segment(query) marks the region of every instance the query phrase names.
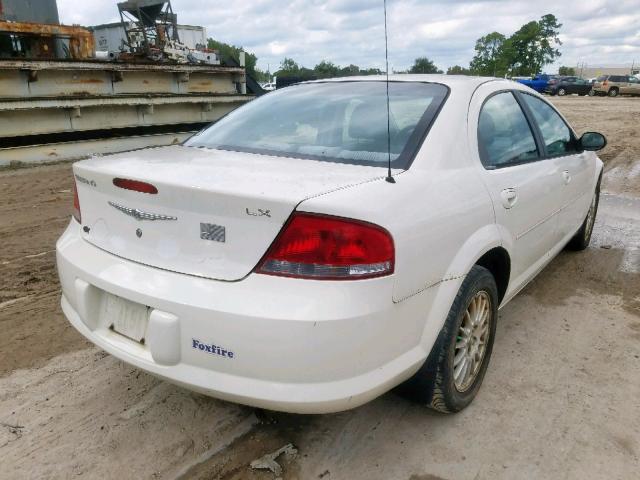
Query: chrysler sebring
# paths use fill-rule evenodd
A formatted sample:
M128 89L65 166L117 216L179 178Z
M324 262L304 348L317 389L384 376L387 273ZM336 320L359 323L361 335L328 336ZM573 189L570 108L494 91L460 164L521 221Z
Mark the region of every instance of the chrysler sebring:
M113 356L168 381L222 399L281 411L317 413L354 408L393 388L436 410L455 413L470 404L480 388L491 355L499 309L518 293L562 248L585 249L589 243L597 209L602 163L594 152L606 144L604 136L590 131L579 137L552 104L525 86L501 79L427 75L393 75L387 85L381 76L305 83L272 92L244 105L181 144L83 160L73 165L75 187L73 219L56 245L64 314L78 331Z

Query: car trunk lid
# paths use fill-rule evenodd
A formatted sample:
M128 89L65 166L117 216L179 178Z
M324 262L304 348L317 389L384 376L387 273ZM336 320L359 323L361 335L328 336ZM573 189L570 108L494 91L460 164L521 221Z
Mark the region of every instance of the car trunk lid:
M73 166L79 196L84 238L97 247L124 258L159 268L208 278L231 281L240 279L250 273L273 241L297 205L305 199L338 189L385 177L382 168L179 146L143 150L82 161ZM157 193L144 193L114 186L114 178L146 182L157 188Z

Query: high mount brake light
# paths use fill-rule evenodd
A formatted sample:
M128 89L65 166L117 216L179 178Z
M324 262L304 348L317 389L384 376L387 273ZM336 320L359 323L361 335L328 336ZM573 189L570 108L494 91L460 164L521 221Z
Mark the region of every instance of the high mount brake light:
M158 192L157 188L153 185L145 182L135 180L120 178L113 178L113 184L117 187L138 192L150 194L157 194Z
M309 213L294 213L256 268L257 273L292 277L331 280L360 279L384 276L394 272L394 242L388 231L381 227L370 223L349 219Z
M81 215L79 199L78 195L76 182L74 177L73 190L74 197L73 202L73 212L72 214L78 223L81 223Z

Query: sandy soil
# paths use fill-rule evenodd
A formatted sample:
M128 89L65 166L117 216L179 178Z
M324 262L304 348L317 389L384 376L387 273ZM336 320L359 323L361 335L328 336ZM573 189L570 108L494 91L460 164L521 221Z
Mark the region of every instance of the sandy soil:
M520 478L636 478L640 465L640 287L640 98L585 98L576 96L552 99L580 132L597 129L607 135L610 145L601 153L606 165L601 206L591 247L583 253L562 253L544 272L501 312L494 352L482 391L472 406L457 416L440 416L390 393L358 409L334 415L310 416L275 414L214 400L167 384L123 364L88 344L69 326L60 311L53 244L69 220L72 199L70 166L62 165L0 171L0 413L0 479L43 478L117 478L274 479L274 473L250 469L250 462L291 442L299 453L278 457L286 478L362 479L397 478L418 480Z
M587 131L597 131L607 136L608 146L598 154L606 164L606 170L608 174L604 187L608 192L626 195L640 196L640 164L638 160L640 149L640 97L619 97L615 98L601 97L580 97L572 95L563 97L550 97L552 101L566 117L579 135Z
M72 202L72 182L70 164L63 164L25 169L0 171L0 280L0 329L3 333L0 337L0 376L19 368L38 367L58 354L89 346L64 319L59 304L59 287L55 265L55 242L69 221Z

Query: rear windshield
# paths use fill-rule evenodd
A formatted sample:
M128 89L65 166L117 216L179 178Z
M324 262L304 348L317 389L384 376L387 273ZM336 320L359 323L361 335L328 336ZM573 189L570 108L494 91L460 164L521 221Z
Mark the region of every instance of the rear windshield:
M200 147L347 163L378 166L386 166L388 158L386 83L382 81L354 81L303 84L289 87L267 94L240 107L187 141L186 146ZM448 92L448 88L441 84L410 82L389 82L389 125L392 168L408 168Z
M598 79L595 79L599 82L605 81L608 77L608 75L602 75L596 78Z

